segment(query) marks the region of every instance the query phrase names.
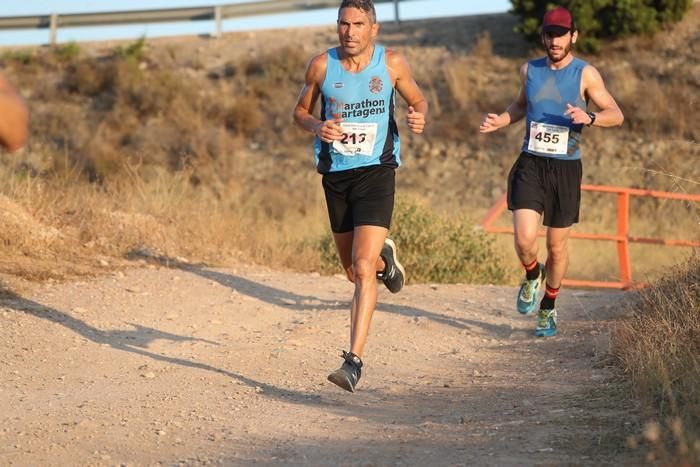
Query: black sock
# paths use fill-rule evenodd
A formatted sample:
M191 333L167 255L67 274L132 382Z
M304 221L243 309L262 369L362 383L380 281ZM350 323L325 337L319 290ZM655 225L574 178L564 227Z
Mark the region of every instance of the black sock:
M539 265L536 260L530 265L525 265L526 271L526 279L529 280L534 280L539 278L540 276L540 269Z
M546 284L546 289L540 305L540 309L551 310L555 308L555 301L558 295L560 288L553 288Z

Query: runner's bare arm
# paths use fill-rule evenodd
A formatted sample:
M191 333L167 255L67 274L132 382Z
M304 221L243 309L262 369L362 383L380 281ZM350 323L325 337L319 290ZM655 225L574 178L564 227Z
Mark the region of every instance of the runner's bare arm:
M340 120L331 120L321 121L313 116L313 112L321 92L321 86L325 77L327 66L327 54L324 53L313 58L308 65L305 76L305 82L294 109L293 117L295 122L303 129L316 135L324 142L328 143L342 138L342 130L339 124Z
M623 114L615 100L607 90L600 74L597 69L588 64L583 70L582 79L582 93L589 98L601 110L595 113L595 118L593 121L593 126L608 127L621 126L624 120ZM568 105L565 114L571 117L574 123L587 125L591 123L591 118L586 111L580 108Z
M6 79L0 73L0 114L3 116L0 119L0 144L8 151L13 152L20 149L25 145L28 138L28 122L29 114L28 109L24 101Z
M521 66L520 75L521 87L517 98L508 107L503 113L499 114L490 113L485 116L479 128L480 133L487 133L492 132L516 122L520 120L525 116L527 109L527 104L525 92L525 84L527 76L528 65L526 63Z
M398 52L391 50L387 50L387 64L394 87L408 105L408 112L406 118L407 125L412 132L418 134L423 132L426 122L426 116L429 107L424 95L413 77L411 69L403 55Z

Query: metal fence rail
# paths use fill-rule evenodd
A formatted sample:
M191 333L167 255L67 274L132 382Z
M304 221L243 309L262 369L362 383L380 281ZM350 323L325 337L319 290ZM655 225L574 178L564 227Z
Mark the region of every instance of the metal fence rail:
M563 284L569 286L629 289L640 286L633 281L631 261L629 251L629 243L638 243L671 246L700 247L700 241L693 239L672 239L639 237L630 235L630 196L648 197L664 199L686 201L692 203L700 203L700 195L696 194L676 193L630 188L593 185L583 184L580 190L585 191L608 193L617 195L617 228L615 234L597 234L573 231L569 238L576 239L608 241L617 243L619 271L619 281L597 281L564 279ZM493 225L501 214L507 209L507 195L503 194L491 208L480 224L486 232L514 234L513 227L501 227ZM546 235L545 231L539 231L538 236L542 237Z
M213 6L164 9L120 11L92 13L57 14L30 16L0 17L0 30L41 29L49 29L49 43L53 45L57 40L58 29L62 27L77 27L153 23L167 23L171 22L213 20L215 24L214 37L220 37L223 32L223 21L232 18L303 11L327 8L335 8L339 6L341 0L272 0L270 1L257 1L246 3L218 5ZM399 22L399 2L408 0L375 0L375 3L394 3L395 21Z

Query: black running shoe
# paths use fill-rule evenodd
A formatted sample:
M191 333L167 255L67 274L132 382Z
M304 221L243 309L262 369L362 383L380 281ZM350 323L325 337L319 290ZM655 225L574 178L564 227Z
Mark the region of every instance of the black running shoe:
M333 372L328 376L328 380L342 388L350 392L355 392L355 385L359 382L361 375L361 369L363 364L360 358L351 352L347 352L343 351L344 362L341 367Z
M384 284L390 292L397 293L403 288L405 275L405 271L403 267L396 258L396 245L390 238L386 238L380 254L385 263L385 270L377 273L377 278L383 281Z

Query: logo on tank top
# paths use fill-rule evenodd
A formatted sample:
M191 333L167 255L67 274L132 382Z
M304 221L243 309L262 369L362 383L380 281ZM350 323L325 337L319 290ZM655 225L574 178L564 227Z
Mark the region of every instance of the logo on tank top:
M335 98L330 97L328 100L328 105L327 109L332 118L336 120L355 118L367 118L371 116L378 116L386 113L386 104L385 100L381 99L374 100L370 99L366 99L358 102L344 103Z
M342 111L344 107L343 103L332 97L329 100L329 112L333 119L338 120L342 118Z
M383 88L383 83L380 77L379 76L375 76L371 78L369 85L369 89L372 93L377 94L381 92Z

